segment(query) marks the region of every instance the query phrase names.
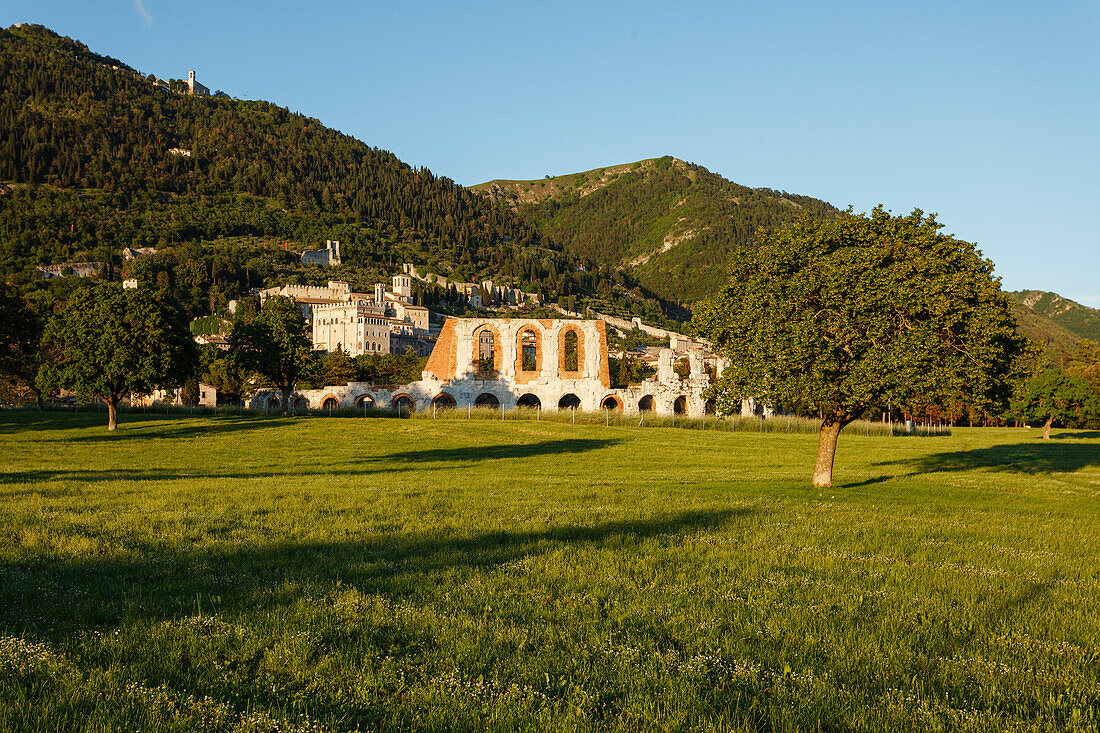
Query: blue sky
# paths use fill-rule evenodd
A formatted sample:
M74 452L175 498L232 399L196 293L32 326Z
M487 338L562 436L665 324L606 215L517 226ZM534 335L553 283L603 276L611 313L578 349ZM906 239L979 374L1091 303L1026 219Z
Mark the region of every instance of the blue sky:
M0 1L0 24L39 22L145 72L177 78L196 68L199 81L237 97L272 100L465 185L496 178L535 178L668 154L705 166L739 183L807 194L864 212L880 202L898 214L917 208L938 213L948 232L977 244L993 261L1006 289L1044 289L1100 308L1100 227L1090 219L1100 199L1097 171L1100 160L1100 2L730 2L716 3L621 2L185 2L161 0Z

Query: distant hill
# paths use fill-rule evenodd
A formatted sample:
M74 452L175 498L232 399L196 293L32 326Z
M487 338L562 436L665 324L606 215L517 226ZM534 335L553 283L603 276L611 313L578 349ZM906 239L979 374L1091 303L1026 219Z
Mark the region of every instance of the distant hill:
M1033 290L1009 292L1010 296L1036 313L1072 332L1079 338L1087 338L1100 343L1100 310L1088 307L1052 292Z
M751 244L754 233L761 227L772 227L791 222L804 212L823 218L839 213L834 206L812 197L738 185L700 166L668 156L537 180L495 180L472 187L510 208L543 235L559 241L568 252L591 257L601 264L629 272L649 291L687 305L716 292L726 280L725 265L733 249Z
M1052 364L1061 368L1067 364L1075 351L1078 343L1083 337L1047 317L1036 312L1025 304L1013 299L1012 301L1014 313L1021 333L1031 339L1043 345ZM1015 298L1015 293L1009 293L1010 298Z

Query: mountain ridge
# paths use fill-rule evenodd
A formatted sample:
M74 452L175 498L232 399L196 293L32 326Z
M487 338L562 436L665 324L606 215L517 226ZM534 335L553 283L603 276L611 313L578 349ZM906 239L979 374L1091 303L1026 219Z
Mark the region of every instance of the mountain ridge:
M542 235L559 240L566 252L587 254L604 266L632 274L646 288L664 298L686 304L715 293L725 280L725 264L735 247L751 246L757 228L787 224L804 212L820 217L836 216L840 210L814 197L740 185L699 165L668 155L533 180L497 179L471 187L498 203L511 209Z

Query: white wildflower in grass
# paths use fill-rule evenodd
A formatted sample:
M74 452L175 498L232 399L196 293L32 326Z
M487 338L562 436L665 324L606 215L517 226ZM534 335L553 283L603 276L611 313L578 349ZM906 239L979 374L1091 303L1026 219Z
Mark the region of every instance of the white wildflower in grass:
M0 636L0 675L6 675L25 676L50 672L55 670L61 665L61 659L48 644L31 642L19 637Z

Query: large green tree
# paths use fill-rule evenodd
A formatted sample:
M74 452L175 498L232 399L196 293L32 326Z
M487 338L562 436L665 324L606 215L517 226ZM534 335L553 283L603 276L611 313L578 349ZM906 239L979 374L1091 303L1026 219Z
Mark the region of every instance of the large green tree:
M195 347L186 320L176 304L155 293L144 290L125 289L118 283L107 282L77 290L58 310L45 327L42 344L56 352L54 358L44 364L38 374L38 386L44 390L59 388L71 389L84 399L101 399L108 407L108 430L117 428L117 407L122 398L133 393L148 393L158 387L164 388L181 384L194 369Z
M1043 424L1043 439L1050 439L1052 426L1056 422L1062 425L1083 425L1100 414L1100 400L1085 378L1076 373L1049 368L1038 373L1024 385L1019 396L1013 406L1015 411L1027 420Z
M289 411L292 391L307 365L311 351L311 340L306 322L298 305L291 299L281 296L274 296L267 299L262 309L254 317L239 321L230 336L230 355L241 369L258 373L270 381L281 393L281 406L284 416Z
M730 361L716 387L719 407L727 412L748 395L776 406L800 405L823 416L812 480L814 486L830 486L838 436L843 427L875 408L889 404L903 408L934 403L976 406L988 412L1006 404L1025 340L1018 335L1007 297L1001 293L991 263L970 244L940 233L941 225L920 211L896 218L878 206L869 216L850 213L825 223L805 216L791 226L758 233L759 247L739 250L729 264L729 282L720 294L697 305L691 328Z
M45 321L38 310L24 297L4 283L0 283L0 384L16 393L33 392L41 408L41 394L35 383L37 372L43 360L41 341Z

